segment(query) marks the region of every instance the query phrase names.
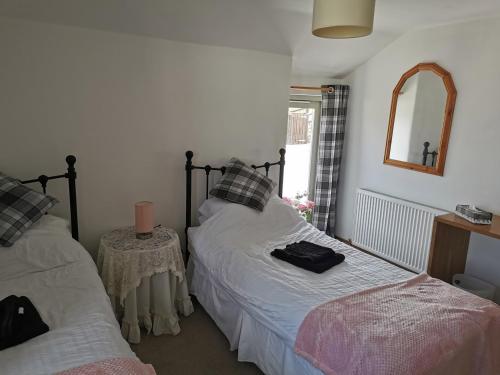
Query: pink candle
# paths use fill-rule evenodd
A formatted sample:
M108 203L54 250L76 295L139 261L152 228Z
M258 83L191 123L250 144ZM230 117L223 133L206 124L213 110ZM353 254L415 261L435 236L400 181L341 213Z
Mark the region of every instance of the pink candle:
M143 202L139 202L135 204L135 225L136 233L150 233L153 231L154 223L154 219L153 202L144 201Z

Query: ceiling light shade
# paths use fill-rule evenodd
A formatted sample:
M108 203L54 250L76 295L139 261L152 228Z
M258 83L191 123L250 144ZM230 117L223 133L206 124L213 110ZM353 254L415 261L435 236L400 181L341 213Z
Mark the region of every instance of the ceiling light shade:
M375 4L375 0L314 0L313 20L312 31L313 35L325 38L353 38L365 36L371 34L373 27L373 23Z

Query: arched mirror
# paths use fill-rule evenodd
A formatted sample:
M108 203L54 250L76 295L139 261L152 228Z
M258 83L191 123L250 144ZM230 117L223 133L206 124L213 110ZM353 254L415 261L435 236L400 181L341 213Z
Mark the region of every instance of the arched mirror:
M435 63L421 63L404 73L393 92L386 145L384 163L391 165L437 175L443 176L447 149L456 97L456 90L450 73Z

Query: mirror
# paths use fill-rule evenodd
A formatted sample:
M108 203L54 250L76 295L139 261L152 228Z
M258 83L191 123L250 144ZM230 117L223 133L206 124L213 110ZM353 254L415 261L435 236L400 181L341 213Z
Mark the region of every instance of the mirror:
M444 166L456 96L456 90L450 73L434 63L421 63L411 69L403 75L393 91L392 101L386 145L384 163L404 168L442 176L444 172Z

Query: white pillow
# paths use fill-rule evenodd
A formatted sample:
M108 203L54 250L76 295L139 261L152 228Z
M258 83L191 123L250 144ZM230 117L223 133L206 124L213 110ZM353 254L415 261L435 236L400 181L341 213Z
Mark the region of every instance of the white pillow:
M204 216L205 215L198 214L198 219L199 225L203 224L207 219L208 221L208 217Z
M36 223L32 225L29 230L32 234L36 232L45 231L55 232L67 234L65 233L71 233L69 221L60 217L55 216L48 214L41 217Z
M284 244L300 241L312 228L294 208L282 201L277 195L270 198L262 213L251 208L238 204L230 204L221 209L202 225L190 232L190 243L196 254L202 257L208 256L202 260L212 267L212 260L215 251L219 254L229 249L237 249L252 252L261 252L263 246L270 251Z
M56 267L65 265L79 260L85 251L79 243L73 239L69 230L69 225L67 220L50 215L44 215L41 219L28 230L23 235L12 247L15 252L18 259L38 269L50 269Z
M198 220L200 224L207 220L226 206L234 203L222 199L216 198L209 198L204 201L198 210Z

